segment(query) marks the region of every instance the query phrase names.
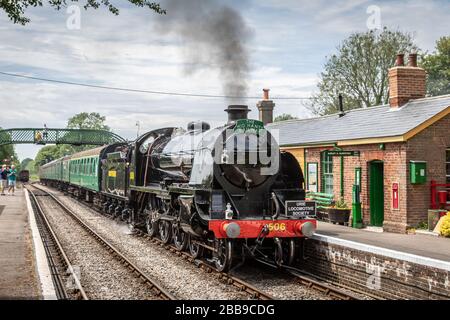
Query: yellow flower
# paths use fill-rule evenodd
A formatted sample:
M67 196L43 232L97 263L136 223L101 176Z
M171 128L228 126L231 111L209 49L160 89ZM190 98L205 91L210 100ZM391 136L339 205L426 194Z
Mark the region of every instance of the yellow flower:
M448 212L446 216L444 216L441 227L440 231L441 235L445 236L446 237L450 237L450 212Z

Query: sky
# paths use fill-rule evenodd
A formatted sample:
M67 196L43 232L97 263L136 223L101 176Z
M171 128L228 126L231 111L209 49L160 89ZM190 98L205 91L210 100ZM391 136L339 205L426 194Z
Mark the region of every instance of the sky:
M4 12L0 10L0 71L51 79L142 90L218 95L224 95L220 68L206 60L195 68L195 72L186 72L188 61L186 51L190 44L177 32L161 32L159 19L165 19L146 9L133 7L123 0L111 1L121 9L118 16L111 15L106 8L85 10L81 8L79 18L64 8L58 12L48 6L27 9L26 14L32 21L25 26L14 25ZM264 88L270 88L272 97L308 97L314 92L327 56L332 55L341 41L354 32L364 32L371 28L386 27L412 33L418 47L432 53L437 39L450 33L450 0L371 1L367 0L312 1L294 0L209 0L219 6L227 6L239 12L250 33L244 44L249 54L248 97L260 97ZM215 127L226 122L225 109L229 101L223 98L200 98L113 91L34 81L0 75L0 128L42 127L44 123L50 128L65 128L68 118L80 112L98 112L106 117L106 123L116 133L128 139L134 139L137 133L136 121L140 123L140 133L161 127L174 126L185 127L188 122L195 120L205 120ZM273 100L276 104L274 115L288 113L301 118L312 116L302 100ZM32 145L17 145L16 150L20 159L33 158L40 147ZM257 118L256 98L238 101L249 105L251 118ZM161 0L163 9L167 0ZM198 4L204 0L193 0Z

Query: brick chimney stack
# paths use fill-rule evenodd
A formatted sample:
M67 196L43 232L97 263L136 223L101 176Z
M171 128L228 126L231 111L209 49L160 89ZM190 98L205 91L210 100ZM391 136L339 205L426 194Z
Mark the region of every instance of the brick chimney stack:
M265 125L273 122L273 110L275 106L275 103L271 100L269 98L269 89L263 89L263 100L261 100L257 103L257 107L259 111L259 120L263 122L264 124Z
M395 66L389 70L389 103L392 108L397 108L402 106L412 99L424 98L426 91L426 74L425 70L417 66L417 53L411 53L408 58L408 65L404 67L404 55L398 53Z

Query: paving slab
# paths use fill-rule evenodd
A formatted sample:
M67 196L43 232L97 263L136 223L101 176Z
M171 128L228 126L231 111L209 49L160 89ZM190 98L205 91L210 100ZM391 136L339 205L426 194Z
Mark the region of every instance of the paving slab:
M0 196L0 299L41 299L40 287L36 271L33 247L29 225L27 208L23 190L21 189L16 191L15 196Z

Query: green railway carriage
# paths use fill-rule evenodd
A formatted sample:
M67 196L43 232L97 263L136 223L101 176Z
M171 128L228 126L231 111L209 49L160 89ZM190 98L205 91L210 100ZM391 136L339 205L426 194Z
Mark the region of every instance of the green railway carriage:
M62 181L65 183L69 183L70 181L70 172L69 168L70 164L70 156L67 156L62 159Z
M81 152L75 154L70 157L69 170L69 181L71 185L78 186L82 188L94 191L100 191L100 184L99 180L100 174L100 165L99 167L100 159L100 155L104 147L100 147L98 148L92 149Z
M58 159L46 164L40 168L40 179L59 181L62 179L63 171L63 166L62 159Z

